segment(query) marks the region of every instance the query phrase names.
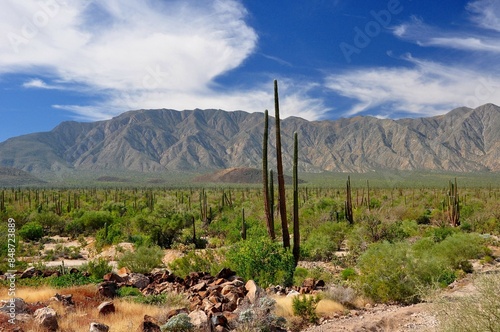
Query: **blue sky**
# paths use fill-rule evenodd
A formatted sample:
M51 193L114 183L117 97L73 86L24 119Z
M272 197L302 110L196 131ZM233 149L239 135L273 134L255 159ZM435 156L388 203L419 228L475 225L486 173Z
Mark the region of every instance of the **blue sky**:
M7 0L0 3L0 141L22 134L50 130L64 120L92 121L107 119L129 110L145 108L169 108L174 109L215 108L253 112L273 109L272 82L276 77L280 83L281 109L285 116L297 116L312 120L368 115L389 118L431 116L441 114L460 106L476 107L486 103L500 104L500 2L493 0L388 0L380 1L358 0L299 0L279 1L235 0Z

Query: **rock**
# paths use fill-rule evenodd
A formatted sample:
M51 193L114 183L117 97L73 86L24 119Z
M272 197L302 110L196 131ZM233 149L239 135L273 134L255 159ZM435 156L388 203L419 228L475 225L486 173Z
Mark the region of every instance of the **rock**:
M295 290L291 290L286 296L287 297L292 297L296 296L301 294L299 292Z
M218 314L214 314L211 319L211 322L213 326L226 326L228 322L227 318L221 313L216 313Z
M128 279L127 284L134 287L139 288L137 289L142 289L148 286L150 282L149 278L142 274L138 273L131 273L128 275Z
M194 292L200 292L206 290L207 286L208 285L204 282L201 282L191 287L190 290Z
M115 307L113 303L114 302L109 301L103 302L99 305L97 309L98 309L99 315L105 315L116 312L115 311Z
M101 283L100 282L98 289L98 293L104 297L108 298L112 298L116 297L117 293L116 294L117 286L116 282L112 281L105 281Z
M245 283L245 288L247 291L246 297L247 297L251 304L254 304L262 292L261 288L256 284L254 280L248 280L246 284Z
M21 274L20 279L31 278L34 276L36 270L35 267L29 267Z
M120 268L117 272L118 275L123 278L128 276L131 272L127 267L124 267Z
M315 284L315 279L313 278L307 278L303 281L302 286L302 287L307 288L312 288L310 289L314 288Z
M28 307L25 301L21 298L11 298L8 300L4 300L0 302L0 310L1 312L10 313L12 312L16 314L23 313L27 313L28 309Z
M182 308L178 309L173 309L167 312L167 314L165 316L166 320L168 320L173 317L181 313L188 313L188 310L185 308Z
M101 323L92 322L91 324L90 322L90 327L89 332L108 332L109 330L109 326L106 325Z
M34 318L36 323L40 326L44 327L46 330L51 331L57 331L58 327L57 314L55 310L49 307L45 307L43 308L37 309L34 314Z
M161 330L158 321L152 317L145 314L143 323L139 326L138 332L161 332Z
M229 278L236 275L236 272L235 272L228 268L223 268L216 276L216 278L228 279Z
M118 274L111 272L109 273L108 273L103 276L103 280L106 281L113 281L117 283L121 283L125 282L125 279L118 275Z
M207 327L208 321L208 317L206 313L204 311L200 310L196 310L191 312L188 316L190 317L191 321L192 324L198 329L203 329Z
M49 300L54 300L62 303L65 307L75 306L75 304L72 298L72 294L66 295L61 295L57 293Z
M320 288L326 287L325 286L325 281L323 280L317 280L315 283L314 287L315 289Z

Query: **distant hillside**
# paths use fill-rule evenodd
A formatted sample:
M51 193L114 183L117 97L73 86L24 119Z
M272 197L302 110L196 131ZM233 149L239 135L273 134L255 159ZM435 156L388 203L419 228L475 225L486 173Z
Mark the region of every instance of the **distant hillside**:
M163 109L129 111L110 120L91 123L64 122L49 132L31 134L12 138L0 144L0 166L16 168L32 173L58 173L70 170L105 170L150 172L165 171L207 171L239 167L260 168L262 148L263 113L229 112L218 110L200 110L178 111ZM312 121L291 117L282 121L282 137L285 169L291 170L293 143L292 134L297 131L299 139L299 170L310 172L332 171L347 172L365 172L373 170L434 170L467 172L474 171L500 171L500 107L488 103L475 109L459 108L440 116L424 118L394 120L360 116L332 121ZM274 121L271 117L270 130L270 168L275 166Z
M29 185L40 185L45 183L45 182L24 171L14 168L0 167L0 187L11 187Z
M262 183L262 170L253 168L229 168L231 169L226 169L209 174L202 175L195 178L192 182L211 183L232 183L251 184L255 184ZM286 184L292 184L292 177L285 174L284 178ZM305 181L299 179L299 183L304 183Z

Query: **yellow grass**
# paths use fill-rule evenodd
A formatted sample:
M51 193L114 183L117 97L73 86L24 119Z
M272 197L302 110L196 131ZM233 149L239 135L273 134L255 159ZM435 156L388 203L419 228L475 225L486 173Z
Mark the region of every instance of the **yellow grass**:
M15 292L15 296L23 299L27 302L31 302L46 301L52 297L59 291L54 288L45 287L37 289L25 287L23 288L16 288ZM2 288L0 291L0 299L5 300L9 298L8 293L8 289Z
M97 309L98 305L102 302L107 300L98 296L96 285L86 285L62 289L58 289L47 287L37 288L20 288L16 289L16 296L22 298L28 303L43 302L47 304L57 312L59 327L61 332L88 332L90 323L95 322L103 323L109 326L111 331L136 331L143 321L145 314L157 318L172 308L167 305L162 307L142 304L127 301L123 299L116 299L112 300L115 306L116 312L105 316L100 316ZM72 293L76 307L72 309L65 307L62 303L48 300L57 293L66 295ZM25 331L38 332L44 331L32 321L21 325ZM8 290L0 289L0 299L8 298Z
M341 304L332 300L326 299L322 299L318 304L316 309L317 315L325 317L331 317L333 314L342 312L346 309ZM287 319L293 316L293 309L292 305L293 299L292 297L288 297L277 296L274 297L276 304L275 315L283 317Z

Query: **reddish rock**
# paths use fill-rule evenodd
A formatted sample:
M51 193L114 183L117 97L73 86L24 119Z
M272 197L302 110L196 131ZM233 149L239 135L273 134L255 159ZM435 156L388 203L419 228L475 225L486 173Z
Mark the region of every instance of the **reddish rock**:
M99 315L105 315L116 312L115 311L115 307L113 303L114 302L109 301L103 302L99 305L97 309L98 309Z
M109 273L108 273L103 276L103 280L106 281L113 281L118 283L122 283L125 282L125 279L118 275L118 274L111 272Z
M101 283L100 282L98 289L98 293L104 297L111 298L112 298L116 297L117 293L116 294L117 286L116 282L112 281L105 281Z

